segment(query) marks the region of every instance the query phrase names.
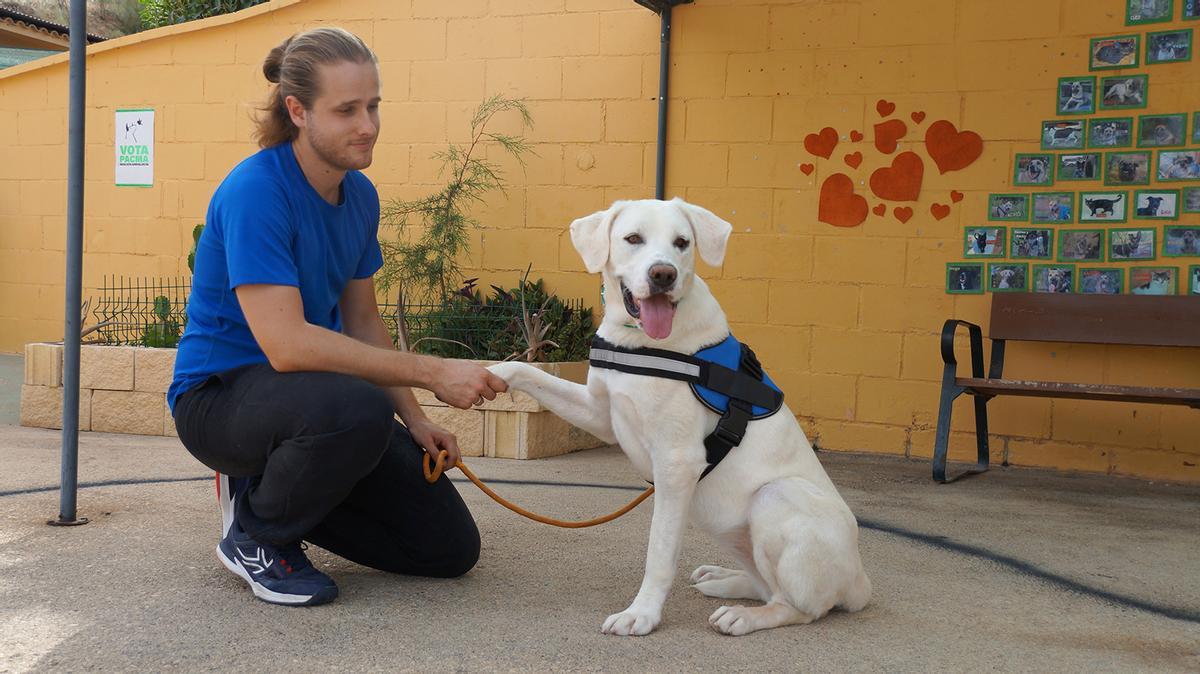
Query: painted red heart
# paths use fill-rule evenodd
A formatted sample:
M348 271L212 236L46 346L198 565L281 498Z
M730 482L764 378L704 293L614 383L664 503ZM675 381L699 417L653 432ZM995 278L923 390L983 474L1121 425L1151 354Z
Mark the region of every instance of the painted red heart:
M861 164L863 160L863 156L861 152L853 152L855 153L848 154L843 157L846 164L853 168L858 168Z
M940 221L949 215L951 210L950 206L937 203L931 205L930 211L934 218Z
M913 209L908 207L896 207L893 211L896 218L902 223L906 223L913 215Z
M886 117L892 114L895 110L895 103L887 101L886 99L880 99L877 103L876 107L877 111L881 117Z
M831 127L826 127L816 134L809 134L805 137L804 144L807 151L813 155L828 159L831 155L838 142L838 135L836 130Z
M800 170L806 175L811 175L815 169L814 164L808 163L804 163L800 165Z
M952 190L950 194L950 199L951 197L952 202L956 203L961 202L964 197L963 193L956 190Z
M883 216L887 213L887 208L886 204L881 203L876 206L871 211L878 216Z
M837 173L827 177L822 186L819 199L818 220L839 227L852 227L862 224L867 218L868 204L865 198L854 193L854 183L846 174Z
M864 136L862 133L856 130L850 131L850 138L852 142L859 142L863 140Z
M869 181L872 192L879 198L891 201L916 201L919 196L923 178L923 160L915 153L906 151L896 156L890 167L882 167L873 172Z
M942 174L967 167L982 155L983 139L976 133L969 131L959 132L951 122L940 119L929 127L926 134L926 149Z
M877 150L885 154L891 154L897 149L897 141L907 135L907 126L902 120L889 120L875 125L874 126L875 136L874 143Z
M922 123L926 117L926 113L922 111L917 111L910 114L910 118L917 124Z

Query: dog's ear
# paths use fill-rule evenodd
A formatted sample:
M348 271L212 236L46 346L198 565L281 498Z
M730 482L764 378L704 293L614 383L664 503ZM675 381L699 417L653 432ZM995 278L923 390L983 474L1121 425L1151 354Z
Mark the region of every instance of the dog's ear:
M629 201L621 200L613 203L608 209L574 220L570 226L570 232L572 243L581 257L589 273L598 273L604 268L609 255L609 239L612 224L616 216Z
M732 225L707 209L686 202L677 197L671 201L682 210L692 226L694 232L697 249L702 259L708 264L715 267L720 266L723 261L729 236L732 230Z

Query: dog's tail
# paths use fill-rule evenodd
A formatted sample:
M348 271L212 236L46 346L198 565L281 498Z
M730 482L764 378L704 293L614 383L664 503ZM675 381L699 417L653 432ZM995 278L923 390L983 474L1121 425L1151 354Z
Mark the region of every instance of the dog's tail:
M840 608L848 612L856 612L864 608L869 602L872 592L872 584L869 578L864 571L860 569L858 578L853 582L847 590L845 596L840 604Z

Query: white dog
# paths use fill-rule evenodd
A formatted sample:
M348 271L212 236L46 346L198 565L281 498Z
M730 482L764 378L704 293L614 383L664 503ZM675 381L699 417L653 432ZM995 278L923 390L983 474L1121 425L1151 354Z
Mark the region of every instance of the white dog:
M715 630L732 635L814 620L836 607L857 612L868 603L872 587L860 561L857 521L822 468L795 417L785 405L775 414L749 422L743 440L701 480L707 466L705 437L715 429L719 416L699 401L686 382L592 366L586 385L567 382L522 363L508 362L490 368L513 388L523 390L567 421L608 442L618 442L640 475L654 483L656 490L644 579L632 604L603 623L604 634L644 635L656 628L676 570L683 531L689 519L722 544L741 568L698 567L691 577L694 588L711 597L763 601L762 606L721 606L708 619ZM691 355L730 336L726 317L702 279L694 274L695 254L711 265L721 265L732 226L706 209L678 200L617 201L608 209L572 222L571 239L590 273L601 272L608 301L598 337L624 350L645 347Z

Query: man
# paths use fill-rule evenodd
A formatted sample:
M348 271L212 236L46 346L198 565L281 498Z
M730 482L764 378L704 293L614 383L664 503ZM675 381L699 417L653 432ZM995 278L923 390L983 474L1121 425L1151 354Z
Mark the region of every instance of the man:
M198 460L233 479L234 517L217 550L219 560L266 602L315 606L338 596L333 580L310 565L301 541L310 541L356 562L391 572L447 577L465 574L479 558L479 534L465 505L447 478L426 485L420 467L421 450L459 455L456 438L425 417L408 386L427 388L449 405L466 409L505 390L504 382L476 364L396 352L378 310L372 276L383 264L377 237L380 204L374 186L358 171L370 165L379 130L380 82L376 57L359 38L339 28L321 28L296 34L271 51L262 68L273 87L257 131L261 150L236 166L213 194L197 251L187 327L179 345L175 375L168 397L181 441Z

